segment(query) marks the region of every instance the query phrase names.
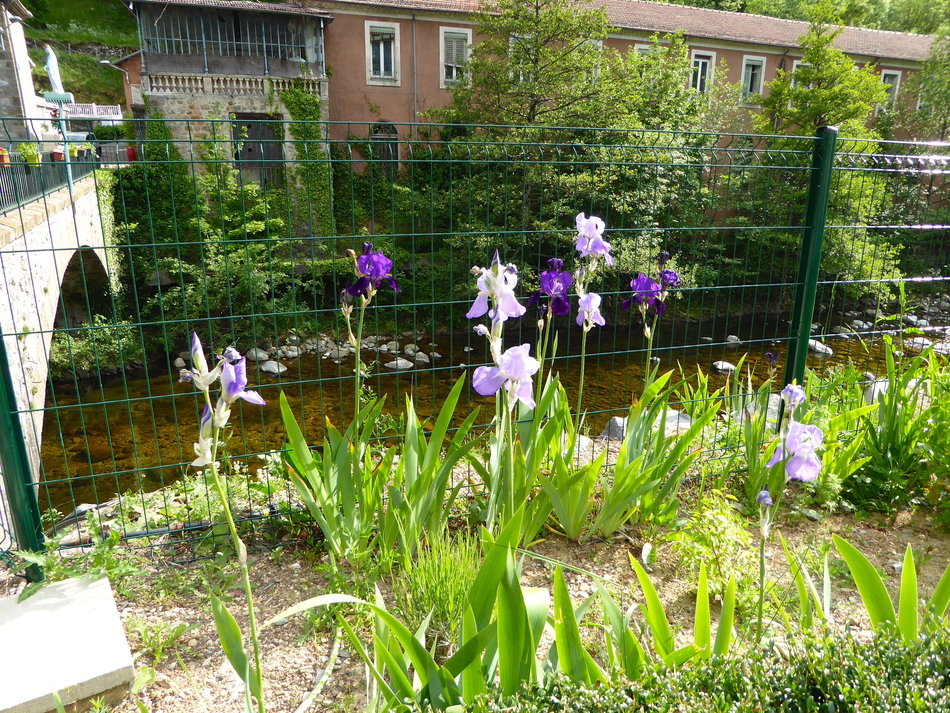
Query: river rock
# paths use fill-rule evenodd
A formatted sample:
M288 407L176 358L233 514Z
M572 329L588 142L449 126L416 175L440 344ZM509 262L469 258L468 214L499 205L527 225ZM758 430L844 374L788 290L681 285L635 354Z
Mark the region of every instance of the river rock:
M432 351L429 355L431 359L441 359L442 355L436 351Z
M860 320L852 320L851 326L854 330L859 331L865 331L873 329L873 324L867 323Z
M933 352L940 355L946 356L950 355L950 343L945 342L941 342L934 345Z
M737 335L728 335L726 338L726 343L734 344L738 344L740 341Z
M832 328L831 333L838 336L846 337L850 337L854 333L852 328L842 325Z
M276 375L283 373L288 370L288 367L276 361L269 360L260 365L260 370L265 373Z
M421 364L429 364L430 360L428 356L422 351L418 351L413 355L413 359L416 363Z
M259 362L265 362L269 360L270 356L267 351L256 347L254 347L246 353L245 357L250 361Z
M294 359L299 358L300 354L300 349L295 346L286 346L281 348L280 352L283 358Z
M398 352L399 348L398 341L393 340L386 343L385 345L389 352Z
M713 340L713 338L708 336L701 336L700 338L700 342L705 343L711 343Z
M736 369L735 365L729 362L725 361L717 361L712 364L713 371L719 374L729 374L734 373Z
M950 301L944 300L943 300L938 303L938 308L942 310L950 310Z
M823 356L833 356L833 350L822 342L813 339L808 341L809 349L808 350Z
M919 328L923 328L931 326L930 325L930 323L928 319L919 318L916 326Z
M922 337L918 337L904 341L904 348L913 352L920 352L930 347L934 343L930 340Z
M670 437L684 433L692 426L693 420L689 415L672 409L667 409L665 419L665 436Z
M413 369L414 363L398 357L395 361L383 365L388 369L394 371L403 371Z
M613 417L608 422L606 426L597 439L602 440L618 441L622 440L625 434L626 426L626 419L621 417Z
M350 355L351 351L349 346L337 346L335 345L330 347L325 356L335 360L342 360Z
M416 344L410 343L403 350L406 356L412 357L420 351L420 347Z
M905 325L912 326L918 326L919 318L914 315L903 315L902 321Z
M173 363L174 368L181 369L186 367L186 363L181 357L175 359Z

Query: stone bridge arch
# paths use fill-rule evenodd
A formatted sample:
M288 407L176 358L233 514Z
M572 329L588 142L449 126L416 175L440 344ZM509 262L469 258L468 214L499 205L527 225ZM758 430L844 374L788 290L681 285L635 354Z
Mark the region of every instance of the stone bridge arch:
M0 220L0 322L34 483L39 483L42 468L40 455L51 343L55 327L73 326L89 319L88 306L94 306L97 294L107 295L110 289L110 273L95 180L91 176L75 183L71 191L65 188L40 198L25 206L8 211Z

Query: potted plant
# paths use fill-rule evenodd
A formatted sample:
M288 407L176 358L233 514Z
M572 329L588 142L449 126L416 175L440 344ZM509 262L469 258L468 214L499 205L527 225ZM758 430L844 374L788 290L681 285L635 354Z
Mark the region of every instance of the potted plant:
M10 164L10 157L9 152L6 148L0 147L0 164Z
M69 154L71 158L77 158L79 154L79 145L71 143L67 145L68 147Z
M79 150L80 156L85 157L90 157L94 148L92 143L88 142L84 142L79 146Z
M41 160L39 146L36 142L24 142L17 145L17 150L28 165L34 166L39 165Z

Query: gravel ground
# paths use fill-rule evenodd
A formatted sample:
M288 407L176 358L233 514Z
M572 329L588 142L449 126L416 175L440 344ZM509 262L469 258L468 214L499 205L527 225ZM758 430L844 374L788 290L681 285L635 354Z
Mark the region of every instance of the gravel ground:
M136 696L131 696L114 710L118 713L139 713L138 699L153 713L222 713L243 711L243 686L221 652L210 613L204 580L209 579L218 586L237 571L228 564L223 569L199 562L183 566L157 562L146 564L146 574L117 586L116 598L138 668L154 667L157 677ZM317 626L300 614L261 632L268 711L295 713L319 680L326 679L324 688L308 709L312 711L360 711L366 702L366 670L344 643L339 649L328 678L325 672L333 643L333 632L325 620ZM920 553L919 575L921 597L929 597L950 559L950 537L939 531L928 513L902 513L896 517L857 518L843 515L826 515L817 523L798 516L776 527L791 544L826 541L833 532L848 538L889 576L889 586L895 588L900 578L895 574L908 542ZM552 565L546 560L560 560L604 578L626 606L643 600L628 558L640 554L641 544L635 531L615 541L575 544L552 535L532 549L543 558L525 559L523 583L534 586L550 586ZM288 607L310 597L329 592L324 556L297 545L278 551L250 556L259 621L266 621ZM659 544L652 578L680 638L688 641L695 602L695 578L687 575L668 544ZM860 637L870 636L857 592L840 577L835 580L833 621L837 627L848 627ZM156 661L155 633L166 633L179 624L195 624ZM236 576L224 590L233 597L228 606L246 632L243 591ZM577 602L595 590L591 576L568 572L568 585ZM769 565L779 579L787 572L777 537L769 549ZM0 569L0 595L15 595L23 586L22 580Z

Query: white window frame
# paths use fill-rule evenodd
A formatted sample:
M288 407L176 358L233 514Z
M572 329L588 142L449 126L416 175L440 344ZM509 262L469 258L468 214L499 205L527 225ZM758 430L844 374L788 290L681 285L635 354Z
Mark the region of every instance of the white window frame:
M875 116L878 116L881 112L893 107L897 100L903 72L900 70L882 70L881 75L882 84L891 85L891 90L889 90L889 99L886 103L878 104L875 109ZM896 81L892 83L884 80L887 75L896 76Z
M367 20L364 25L365 29L365 44L366 78L368 85L383 86L400 86L401 79L400 64L400 23ZM373 75L373 64L371 34L372 30L392 30L394 34L392 54L392 77Z
M705 94L710 92L714 84L714 77L716 61L716 52L705 50L693 50L690 57L691 65L690 84L690 88ZM705 87L701 90L698 85L702 83L697 81L698 76L696 63L699 62L708 62L708 70L705 74Z
M440 44L439 48L440 84L440 89L446 89L450 88L458 83L459 79L451 80L445 78L445 40L447 34L466 35L466 45L463 60L463 62L467 62L470 55L470 49L473 43L473 32L471 28L467 28L447 26L440 26L439 31Z
M743 102L751 105L750 98L753 94L761 95L764 88L764 79L767 62L767 56L744 55L743 59L741 79L741 86ZM754 90L748 92L748 87L746 87L746 66L755 65L759 66L760 70L757 86Z
M524 65L513 63L515 46L519 40L526 40L531 39L530 35L511 34L509 37L509 67L512 80L517 83L524 83L530 79L530 74L526 74L524 70Z
M791 76L791 86L797 88L798 84L795 78L795 74L799 68L799 67L808 65L808 63L800 59L795 59L797 60L793 60Z
M644 56L648 55L652 52L653 46L652 44L635 44L634 48L637 53Z

